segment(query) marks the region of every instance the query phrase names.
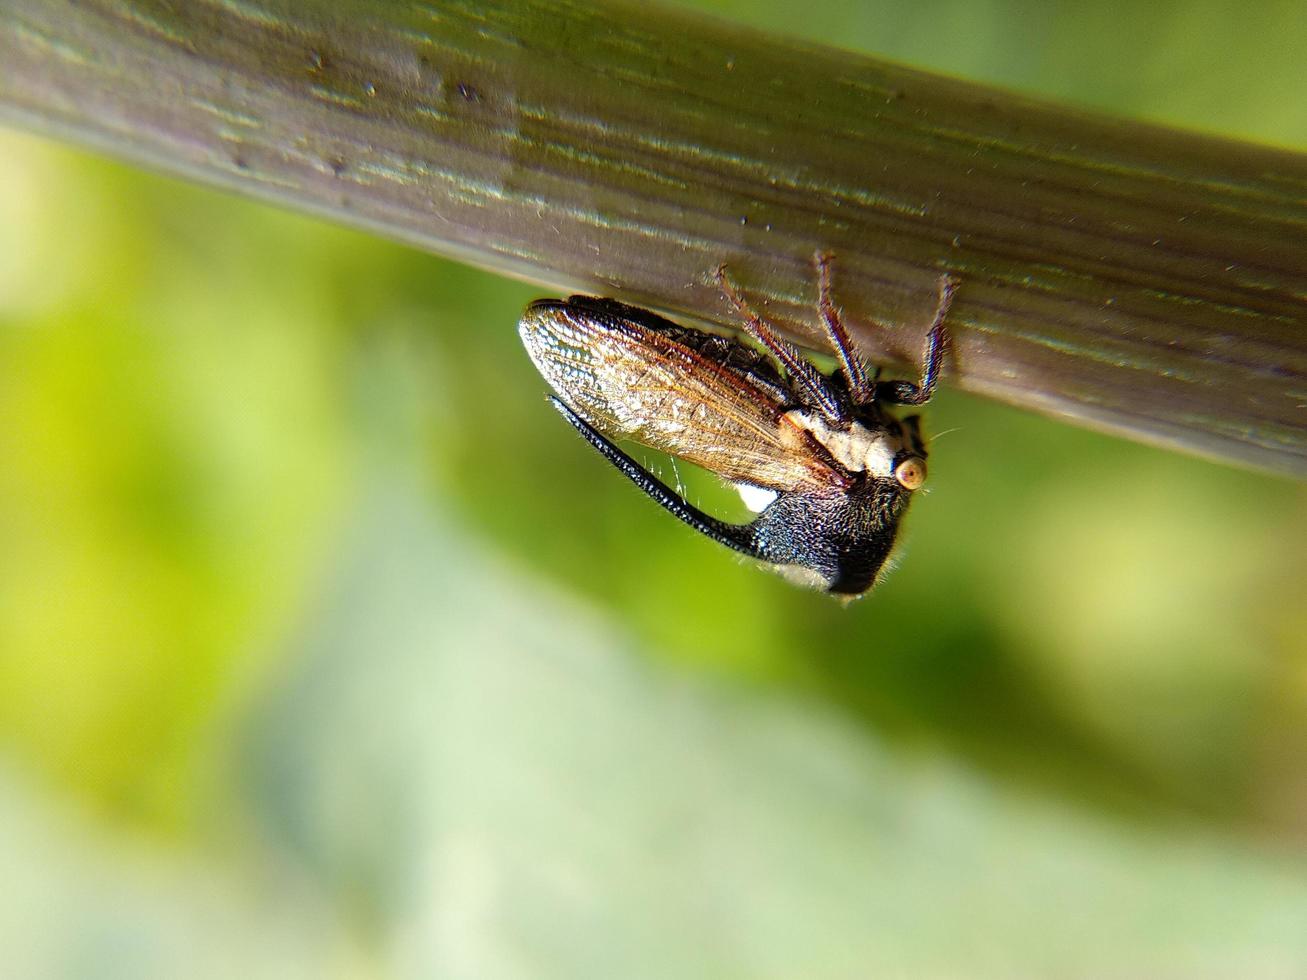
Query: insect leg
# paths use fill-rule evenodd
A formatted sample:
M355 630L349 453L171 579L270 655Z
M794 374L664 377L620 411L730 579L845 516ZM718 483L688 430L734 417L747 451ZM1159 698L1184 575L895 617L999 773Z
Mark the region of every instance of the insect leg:
M950 343L949 335L944 323L957 287L957 280L945 274L939 281L939 297L931 328L927 336L923 358L923 368L919 383L901 381L877 382L874 386L874 396L877 400L906 405L920 405L926 403L933 396L945 353Z
M899 420L909 440L909 444L915 453L923 458L927 458L927 452L921 429L921 416L915 414L904 417Z
M837 397L813 365L804 358L795 346L782 338L748 305L728 277L724 263L716 269L715 277L722 290L744 320L747 332L770 351L794 383L808 395L811 402L828 420L835 422L847 422L847 414Z
M829 253L817 252L813 257L818 270L819 310L827 329L829 338L840 360L849 389L855 403L862 404L870 400L873 392L872 386L868 380L864 364L853 348L850 339L831 296L831 277L830 268L832 257Z
M766 560L758 549L752 525L735 525L715 519L686 502L594 428L556 396L550 396L550 400L555 408L593 447L646 494L673 515L692 528L719 543L754 558Z

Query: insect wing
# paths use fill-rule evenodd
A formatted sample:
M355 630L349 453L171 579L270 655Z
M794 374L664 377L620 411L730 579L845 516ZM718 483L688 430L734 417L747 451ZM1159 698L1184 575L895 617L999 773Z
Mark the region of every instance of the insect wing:
M840 485L844 477L814 451L806 434L783 415L783 407L746 377L708 359L657 329L661 319L642 311L639 319L621 315L620 304L603 305L592 301L543 300L529 306L518 328L530 357L555 392L595 426L616 438L626 438L696 463L726 479L788 492L798 489L823 490Z

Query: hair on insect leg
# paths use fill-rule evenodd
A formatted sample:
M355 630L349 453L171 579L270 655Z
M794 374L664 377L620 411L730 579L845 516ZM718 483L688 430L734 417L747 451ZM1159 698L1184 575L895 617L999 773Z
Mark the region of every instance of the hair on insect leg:
M945 325L945 319L951 306L958 281L947 273L938 279L938 299L931 326L927 334L922 361L922 372L918 383L904 381L876 382L874 398L890 403L914 406L925 404L933 396L943 364L944 357L951 344L951 337Z
M745 300L727 274L726 265L722 264L716 269L715 278L719 286L744 321L746 332L768 350L791 379L808 397L810 404L829 420L835 422L847 422L847 413L840 400L814 366L801 354L796 346L779 336Z
M926 393L927 400L932 396L942 367L944 356L951 344L951 335L947 332L944 323L952 304L958 281L947 273L938 279L938 295L936 308L928 334L923 359L925 365L920 386Z
M839 359L851 396L856 404L864 404L872 398L874 390L867 376L865 365L854 349L837 307L832 298L831 269L833 254L819 251L814 254L814 262L818 271L819 312L827 329L828 337Z

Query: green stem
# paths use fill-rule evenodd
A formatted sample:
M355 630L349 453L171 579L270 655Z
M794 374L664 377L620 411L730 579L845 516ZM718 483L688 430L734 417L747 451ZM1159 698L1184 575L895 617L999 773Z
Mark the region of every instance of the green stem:
M1139 439L1298 475L1307 474L1307 157L1068 110L836 51L766 36L671 9L575 0L426 0L8 0L0 9L0 116L174 173L350 223L441 253L560 288L580 288L723 324L733 319L710 274L721 263L791 336L819 345L810 255L819 248L836 254L836 291L857 342L870 359L915 364L942 271L961 281L950 323L956 342L947 377L962 388Z

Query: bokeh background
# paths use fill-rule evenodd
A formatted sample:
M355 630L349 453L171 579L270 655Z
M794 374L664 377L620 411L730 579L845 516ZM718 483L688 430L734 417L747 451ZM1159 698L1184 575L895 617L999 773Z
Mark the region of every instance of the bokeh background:
M902 565L872 597L849 606L797 591L676 525L606 466L550 410L513 327L535 289L337 228L137 171L7 130L0 135L0 973L7 977L437 977L1304 976L1307 962L1307 491L1294 483L1100 437L948 391L931 408L933 490L914 505ZM698 5L746 22L1106 110L1307 150L1307 32L1300 2L935 0L918 4L704 0ZM710 508L729 500L710 480L652 461Z

